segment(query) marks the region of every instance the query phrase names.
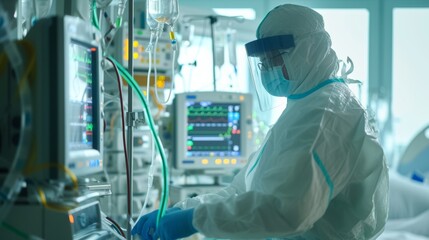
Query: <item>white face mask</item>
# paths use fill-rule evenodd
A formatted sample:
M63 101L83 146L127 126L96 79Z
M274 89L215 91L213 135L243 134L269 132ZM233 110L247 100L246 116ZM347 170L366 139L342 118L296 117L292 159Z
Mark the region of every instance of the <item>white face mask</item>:
M265 71L261 71L262 83L267 92L274 96L280 97L282 96L287 97L291 94L290 91L290 81L285 78L283 74L282 69L283 66L275 66L277 67L273 67L269 70Z

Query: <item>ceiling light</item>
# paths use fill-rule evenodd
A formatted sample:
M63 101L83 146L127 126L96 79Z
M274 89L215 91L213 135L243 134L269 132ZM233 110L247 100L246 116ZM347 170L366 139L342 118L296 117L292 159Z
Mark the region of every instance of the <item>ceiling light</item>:
M250 8L213 8L213 11L217 14L219 15L232 17L241 16L245 19L248 20L255 20L256 14L254 9Z

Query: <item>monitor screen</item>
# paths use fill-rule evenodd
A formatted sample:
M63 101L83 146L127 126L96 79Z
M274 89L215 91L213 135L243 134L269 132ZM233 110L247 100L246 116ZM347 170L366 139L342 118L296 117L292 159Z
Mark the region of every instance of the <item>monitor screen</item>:
M174 150L175 149L174 159L175 167L179 169L228 169L239 168L245 165L250 154L252 142L252 99L250 94L223 92L191 92L187 93L176 94L174 102L175 134Z
M209 101L203 101L199 102L191 100L186 101L187 111L187 156L193 157L210 156L217 156L221 157L226 156L241 156L241 138L240 115L241 103L221 103Z
M100 172L103 168L103 130L103 104L103 72L101 68L101 48L100 43L101 37L100 32L89 23L78 18L70 16L54 16L38 20L26 35L25 39L32 43L36 51L36 72L34 80L33 94L34 136L38 143L37 150L37 162L54 165L59 164L66 167L78 177ZM69 179L68 174L61 169L50 169L45 172L40 172L40 178L59 179ZM54 142L55 147L51 147Z
M97 77L97 48L88 46L75 40L71 40L69 46L70 53L69 70L70 75L69 88L70 118L69 124L70 132L69 138L70 144L69 146L70 150L79 150L95 148L93 140L97 132L94 128L97 124L97 117L94 117L96 109L96 105L92 104L96 101L96 87L94 87Z

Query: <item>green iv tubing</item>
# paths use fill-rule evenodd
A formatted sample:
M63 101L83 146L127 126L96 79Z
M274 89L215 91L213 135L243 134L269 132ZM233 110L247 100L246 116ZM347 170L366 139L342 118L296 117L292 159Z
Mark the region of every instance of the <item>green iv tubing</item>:
M155 130L154 123L153 119L150 113L150 110L146 101L146 100L134 78L114 59L111 57L108 58L113 61L118 68L120 73L135 92L138 96L142 104L143 104L145 117L148 121L151 132L154 138L156 147L160 154L162 162L162 172L163 186L160 205L157 218L158 224L160 220L165 213L168 203L169 187L168 165L167 161L162 143L159 138Z

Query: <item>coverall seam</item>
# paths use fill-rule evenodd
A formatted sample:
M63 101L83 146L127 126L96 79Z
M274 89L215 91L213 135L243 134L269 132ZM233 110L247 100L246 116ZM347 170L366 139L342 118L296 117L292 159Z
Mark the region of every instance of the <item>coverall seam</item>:
M318 154L314 151L313 150L313 155L314 159L321 171L324 176L326 182L329 188L329 201L332 200L333 193L334 189L334 185L328 172L320 158Z

